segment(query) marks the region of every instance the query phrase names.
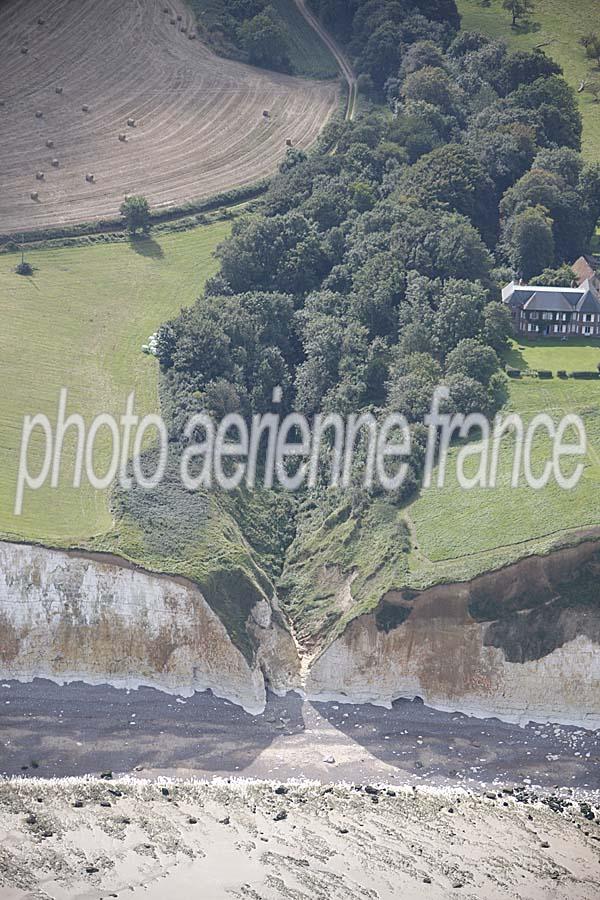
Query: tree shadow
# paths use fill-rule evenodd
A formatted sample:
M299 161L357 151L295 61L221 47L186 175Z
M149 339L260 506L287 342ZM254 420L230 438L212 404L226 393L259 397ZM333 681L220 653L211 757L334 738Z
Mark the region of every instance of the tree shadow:
M140 255L148 258L159 259L164 258L164 252L160 244L149 235L131 235L129 242L130 248Z
M529 367L523 355L523 351L525 348L519 345L520 346L513 346L502 354L502 358L507 365L513 368L521 370L528 369Z
M5 744L1 745L1 772L6 775L34 775L40 777L64 777L70 775L98 774L103 771L128 772L135 768L172 770L183 769L200 774L242 774L269 745L283 734L294 735L305 731L301 698L294 693L284 698L270 697L267 709L263 715L251 715L235 704L216 697L209 691L182 698L148 687L129 691L105 685L89 685L79 681L61 685L35 677L31 684L12 683L9 696L12 703L0 708L0 718Z
M513 32L518 35L525 35L539 32L542 28L541 23L532 21L522 21L511 27Z
M481 719L458 712L439 711L425 705L420 698L395 700L390 710L368 705L361 706L312 702L313 706L327 721L348 738L363 747L366 753L397 769L404 780L434 783L457 782L482 784L520 782L529 777L533 783L548 787L560 783L574 787L585 784L596 790L600 785L595 764L584 754L596 747L596 733L571 726L561 726L557 731L551 726L541 726L531 723L523 727L493 718ZM575 747L575 735L581 741L582 747ZM552 753L552 766L547 762Z

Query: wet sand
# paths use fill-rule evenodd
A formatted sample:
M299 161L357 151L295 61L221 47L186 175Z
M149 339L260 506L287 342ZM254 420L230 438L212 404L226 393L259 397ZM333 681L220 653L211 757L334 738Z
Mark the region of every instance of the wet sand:
M159 775L209 777L230 775L257 778L309 778L323 782L380 780L395 784L462 785L478 790L490 785L531 784L550 790L556 785L594 792L600 790L600 745L597 733L573 727L531 724L524 728L491 719L486 720L432 710L418 701L397 701L391 710L380 707L308 702L293 693L282 699L271 696L264 715L251 716L235 705L204 692L186 700L148 688L132 691L76 683L62 686L36 678L32 683L2 682L0 686L0 774L48 777L78 776L109 771L154 777Z

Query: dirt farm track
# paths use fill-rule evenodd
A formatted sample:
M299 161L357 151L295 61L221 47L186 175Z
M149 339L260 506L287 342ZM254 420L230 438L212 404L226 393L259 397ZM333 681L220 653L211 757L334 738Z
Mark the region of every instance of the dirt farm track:
M287 141L304 148L313 142L338 103L338 83L305 80L264 71L216 57L199 39L189 39L195 32L194 16L181 0L0 0L0 232L5 233L115 216L125 193L144 193L154 208L166 208L249 184L272 172L285 154Z

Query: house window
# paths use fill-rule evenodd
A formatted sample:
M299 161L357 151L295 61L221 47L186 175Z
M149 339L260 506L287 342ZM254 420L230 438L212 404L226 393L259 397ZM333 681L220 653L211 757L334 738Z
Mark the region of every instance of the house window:
M592 329L591 327L586 325L583 329L583 333L586 335L590 335L592 333Z
M530 315L530 319L533 320L537 320L538 318L538 313L536 312L532 312Z
M550 322L553 318L553 313L549 312L544 312L542 315L542 319L547 321L550 320Z
M566 325L562 325L561 328L562 333L566 333L567 329L567 327Z

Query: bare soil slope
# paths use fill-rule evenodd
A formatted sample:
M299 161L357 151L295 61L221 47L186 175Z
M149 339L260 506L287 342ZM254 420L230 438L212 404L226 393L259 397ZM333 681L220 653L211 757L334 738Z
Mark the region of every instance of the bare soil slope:
M153 207L167 208L251 183L272 172L287 150L286 140L304 148L313 142L337 104L338 84L299 79L260 70L218 58L197 39L189 39L196 29L192 14L184 3L159 0L80 0L8 0L0 6L0 229L9 233L41 226L76 223L116 214L125 193L145 193ZM127 126L127 119L135 119L135 127Z

